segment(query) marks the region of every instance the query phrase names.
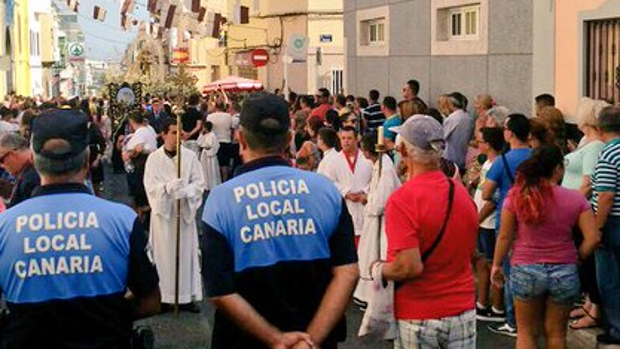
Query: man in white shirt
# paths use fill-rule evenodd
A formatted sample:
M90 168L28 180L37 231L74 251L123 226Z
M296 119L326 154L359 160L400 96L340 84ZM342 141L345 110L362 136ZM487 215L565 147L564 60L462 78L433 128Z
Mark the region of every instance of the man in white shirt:
M364 157L358 146L358 134L355 128L349 126L341 129L339 133L342 151L331 157L326 163L328 170L322 173L333 180L336 186L346 201L347 207L352 217L354 223L356 243L358 243L363 230L364 218L364 202L367 193L366 191L371 179L373 168L373 163Z

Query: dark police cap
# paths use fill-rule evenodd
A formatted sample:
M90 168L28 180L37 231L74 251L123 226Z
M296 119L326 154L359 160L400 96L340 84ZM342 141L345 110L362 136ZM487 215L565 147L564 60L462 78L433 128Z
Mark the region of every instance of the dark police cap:
M77 155L84 151L88 146L89 142L88 131L88 117L80 111L72 109L55 109L44 112L34 119L32 125L32 147L35 153L50 159L61 160L67 159ZM52 144L45 145L51 140L61 140L66 142L70 147L64 151L59 151L59 147Z
M245 129L253 133L268 135L277 135L288 132L291 124L287 104L283 99L273 94L265 92L260 92L249 95L244 101L240 117L240 125Z

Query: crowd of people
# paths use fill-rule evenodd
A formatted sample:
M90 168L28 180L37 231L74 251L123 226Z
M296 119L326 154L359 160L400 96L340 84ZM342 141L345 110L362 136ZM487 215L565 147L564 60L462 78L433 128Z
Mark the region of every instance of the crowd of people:
M33 130L38 120L63 110L74 110L87 119L88 163L83 182L95 196L105 193L103 163L110 162L116 173L125 173L138 223L148 231L148 245L159 274L158 283L164 310L179 301L182 310L198 312L204 289L217 308L213 341L214 348L336 348L344 333L342 316L351 297L363 311L376 295L372 281L378 278L395 283L393 300L396 328L395 348L476 348L476 320L488 322L489 331L517 338L517 349L536 348L542 335L548 348L566 348L567 331L598 327L605 329L596 339L602 344L620 344L620 194L620 108L584 97L575 113L577 125L568 124L549 93L535 98L535 116L528 117L498 104L499 99L485 94L474 96L472 108L467 97L458 92L442 95L432 104L419 98L420 84L414 79L404 84L399 99L370 90L367 97L334 94L322 87L315 95L235 94L192 95L178 109L164 97L146 96L139 112L128 114L124 125L114 134L106 100L99 99L40 101L9 95L0 109L0 160L3 170L0 194L8 211L28 199L43 184ZM174 244L177 223L183 231L179 253ZM184 145L177 155L178 133ZM181 129L177 129L176 118L181 117ZM177 254L180 267L174 270Z

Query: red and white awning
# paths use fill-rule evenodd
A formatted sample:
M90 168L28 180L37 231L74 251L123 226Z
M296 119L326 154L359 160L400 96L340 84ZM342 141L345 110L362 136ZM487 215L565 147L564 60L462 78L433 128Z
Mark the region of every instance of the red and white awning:
M264 89L263 84L259 81L233 76L228 76L228 77L212 82L204 86L201 93L206 94L215 91L219 91L223 90L229 92L249 92L260 91Z

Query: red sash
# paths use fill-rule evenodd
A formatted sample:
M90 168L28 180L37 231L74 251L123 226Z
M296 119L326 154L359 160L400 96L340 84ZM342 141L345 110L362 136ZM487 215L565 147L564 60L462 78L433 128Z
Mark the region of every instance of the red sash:
M353 174L355 171L356 163L358 158L358 154L359 150L357 151L356 151L354 160L355 161L351 162L350 158L347 154L343 152L342 154L343 154L350 169Z

